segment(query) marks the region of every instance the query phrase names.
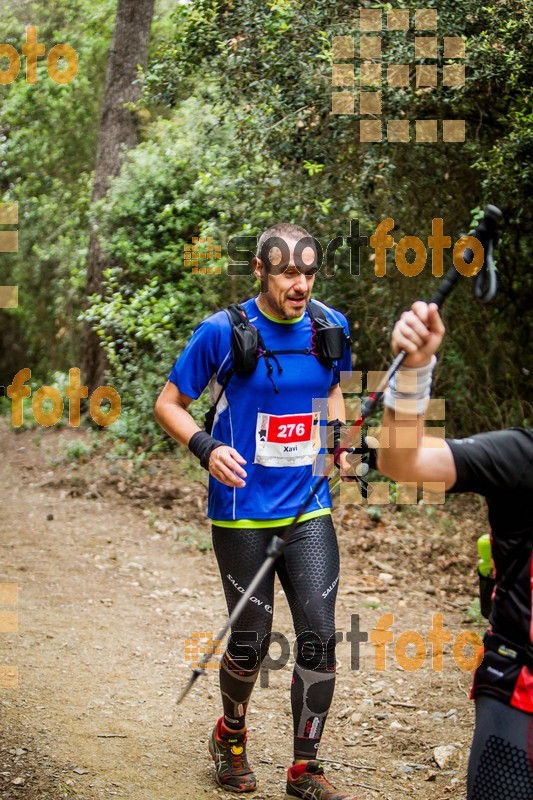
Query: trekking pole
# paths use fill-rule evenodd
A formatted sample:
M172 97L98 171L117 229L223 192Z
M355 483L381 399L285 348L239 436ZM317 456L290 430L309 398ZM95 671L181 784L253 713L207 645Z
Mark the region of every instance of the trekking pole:
M266 559L224 624L219 631L212 645L202 657L197 667L192 670L192 675L176 701L178 705L182 702L200 675L205 674L207 664L212 658L227 632L238 620L247 603L284 549L314 496L328 480L329 476L327 472L319 478L298 510L296 515L281 537L274 534L265 552ZM395 358L377 390L364 400L360 417L352 425L352 435L375 410L390 379L398 369L407 354L402 350ZM501 211L494 206L487 206L482 219L471 236L477 238L483 246L485 253L493 253L490 246L496 237L496 227L502 216ZM452 266L446 274L430 302L435 303L440 308L462 275ZM471 263L474 257L473 251L467 248L463 256L466 265ZM347 447L338 447L333 456L348 449ZM331 479L336 485L341 479L340 474ZM481 271L487 266L487 257L485 257L485 265Z
M497 225L502 218L502 212L496 206L488 205L481 220L470 237L475 238L482 244L485 253L484 264L475 279L474 288L477 297L484 302L488 302L494 297L494 292L486 296L481 288L480 290L483 270L486 269L489 274L494 275L493 249L492 245L496 237ZM403 349L397 354L377 390L369 395L364 401L362 407L362 416L365 420L374 412L390 380L397 371L407 354ZM445 275L437 290L429 302L435 304L440 309L461 277L461 273L453 265ZM466 248L463 255L464 264L470 264L474 258L474 253L470 248Z
M484 248L484 264L474 279L473 291L476 298L485 304L491 301L496 293L496 273L494 259L494 245L497 239L497 227L503 217L500 209L493 205L488 205L485 209L483 216L474 231L469 237L477 238ZM361 415L354 424L352 430L357 430L375 411L391 379L395 374L408 353L402 349L396 356L376 390L366 397L362 404ZM429 302L435 304L440 309L462 276L453 265L449 269ZM474 258L474 254L471 248L466 248L463 254L464 264L470 264ZM343 480L339 472L330 481L329 487L332 491Z
M177 700L177 704L181 703L199 676L205 673L205 667L215 653L218 646L230 628L236 623L247 603L284 549L311 500L314 493L328 478L327 474L319 479L314 490L309 495L302 504L293 520L286 530L283 536L274 535L265 550L266 559L235 607L226 622L219 631L212 646L202 657L197 667L193 669L191 677Z

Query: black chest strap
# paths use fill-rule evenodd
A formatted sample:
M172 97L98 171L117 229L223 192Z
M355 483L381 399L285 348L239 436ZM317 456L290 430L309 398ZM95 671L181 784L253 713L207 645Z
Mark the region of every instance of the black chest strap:
M250 322L243 306L239 304L230 304L225 310L232 327L231 347L232 365L224 377L220 391L213 404L205 416L205 430L211 434L218 404L233 374L244 375L253 373L260 358L264 358L268 376L277 394L279 391L273 376L274 369L271 362L273 360L277 367L278 375L282 373L282 367L277 357L279 355L297 354L312 355L327 369L332 369L335 362L343 357L345 350L351 343L342 326L336 325L329 320L325 311L316 301L310 299L307 306L311 322L312 333L310 347L303 349L272 350L266 347L260 331Z

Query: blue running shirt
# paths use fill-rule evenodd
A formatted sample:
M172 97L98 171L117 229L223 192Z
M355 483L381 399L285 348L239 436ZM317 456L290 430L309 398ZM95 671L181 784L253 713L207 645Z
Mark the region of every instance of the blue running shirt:
M313 354L303 352L277 355L268 359L273 369L269 378L265 356L261 356L254 372L246 376L232 375L218 404L212 435L217 439L235 448L246 461L247 482L244 488L229 487L209 476L208 517L221 524L238 520L271 521L292 519L316 482L312 462L321 444L317 408L324 426L326 419L327 399L330 388L339 382L338 371L351 372L351 354L347 347L345 354L333 370L325 368ZM219 311L199 324L168 378L184 394L196 400L208 386L212 403L218 397L223 379L232 364L231 349L232 327L226 311ZM311 346L311 319L307 310L297 320L279 321L263 314L254 298L243 303L250 322L260 330L267 350L308 350ZM307 508L307 513L327 513L332 504L326 481ZM341 313L322 304L331 322L341 325L349 335L348 321Z

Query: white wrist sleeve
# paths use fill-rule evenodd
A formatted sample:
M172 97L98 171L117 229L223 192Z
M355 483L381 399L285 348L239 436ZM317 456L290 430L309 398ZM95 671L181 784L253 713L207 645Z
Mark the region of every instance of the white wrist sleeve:
M437 359L433 355L430 363L424 367L416 368L400 367L392 377L384 394L384 406L398 412L410 414L422 414L425 408L426 400L430 397L433 372Z

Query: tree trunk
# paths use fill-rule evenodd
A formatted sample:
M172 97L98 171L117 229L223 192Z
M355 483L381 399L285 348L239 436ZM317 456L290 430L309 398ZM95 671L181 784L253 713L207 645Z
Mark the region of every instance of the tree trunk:
M137 65L146 66L155 0L118 0L118 5L112 43L108 58L103 102L102 107L92 197L92 204L106 195L111 180L119 173L124 152L135 146L138 140L138 117L128 106L138 102L142 89L138 79ZM82 334L82 377L91 392L105 381L106 358L97 336L85 322ZM90 233L87 274L87 296L102 291L102 273L108 265L98 240L98 226L93 226Z

